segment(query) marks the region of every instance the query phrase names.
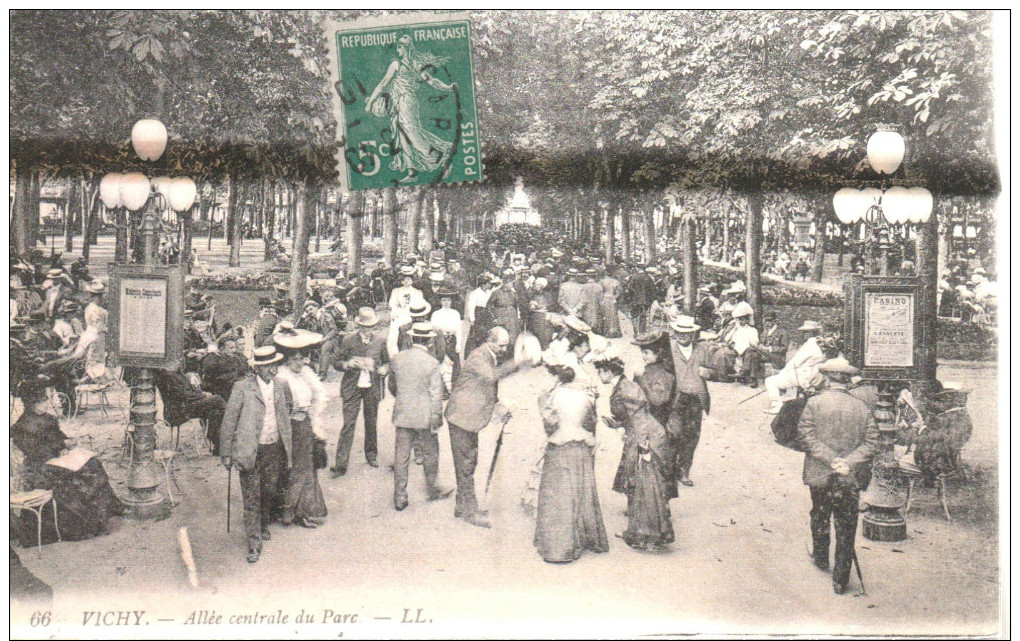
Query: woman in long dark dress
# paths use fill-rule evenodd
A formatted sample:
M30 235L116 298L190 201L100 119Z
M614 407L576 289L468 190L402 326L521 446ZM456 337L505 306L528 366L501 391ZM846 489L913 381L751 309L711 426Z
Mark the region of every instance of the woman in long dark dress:
M667 545L675 540L668 500L669 445L664 427L648 412L648 401L640 386L623 375L624 367L619 357L596 361L595 366L603 383L614 387L610 400L612 418L626 432L621 469L628 499L628 526L621 536L629 546L640 549Z
M521 331L521 323L518 297L513 285L514 275L513 270L505 270L503 274L502 285L496 288L489 297L486 307L492 314L494 325L504 327L510 336L510 344L513 345Z
M123 506L110 486L109 479L100 460L92 454L76 471L46 462L65 454L67 437L61 430L57 418L41 409L48 404L44 384L30 380L21 393L26 410L11 427L12 446L24 456L19 469L14 471L12 483L19 492L40 489L53 490L61 539L67 541L84 540L107 533L110 519L123 514ZM38 544L37 522L34 514L24 509L12 524L22 545L30 546ZM50 543L58 540L53 521L53 504L49 503L43 508L42 519L43 543Z
M543 560L552 563L565 563L577 560L585 549L599 553L609 551L608 540L597 494L592 450L595 444L594 431L587 428L595 409L595 398L587 388L572 385L575 373L573 368L556 365L549 368L557 377L557 384L538 399L547 437L547 445L538 494L534 544Z
M548 281L544 278L540 277L535 279L533 292L529 304L530 311L528 321L528 325L531 331L538 339L543 350L547 348L554 337L555 330L548 316L552 303L547 287Z
M327 515L327 509L319 482L313 456L316 438L321 438L322 410L325 400L325 388L312 368L307 365L306 350L320 344L323 335L300 330L274 334L273 341L284 354L285 358L277 376L288 384L292 393L293 405L291 416L292 448L292 461L281 520L286 526L293 523L304 527L315 528L324 523Z
M654 419L664 426L668 423L673 396L675 377L665 364L670 362L668 340L664 334L659 331L636 338L633 342L641 348L641 353L645 366L644 371L633 379L640 386L648 401L648 410ZM667 499L678 498L673 467L668 466L663 470L667 484L666 491ZM613 490L626 494L625 473L622 460L614 484ZM672 455L665 460L674 460Z

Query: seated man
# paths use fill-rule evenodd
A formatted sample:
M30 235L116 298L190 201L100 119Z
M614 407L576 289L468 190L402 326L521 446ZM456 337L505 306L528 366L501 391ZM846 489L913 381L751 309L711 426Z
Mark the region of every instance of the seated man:
M780 370L785 365L789 342L785 332L781 329L777 321L777 316L773 311L764 313L765 329L759 339L759 350L762 354L764 363L771 364L776 371Z
M171 426L178 426L194 418L206 419L207 423L206 437L212 442L212 455L219 456L219 433L224 414L226 404L222 397L203 391L191 384L182 372L156 369L153 372L153 383L160 393L163 400L164 418Z
M201 377L203 390L217 395L225 401L229 399L234 383L244 378L249 372L249 366L241 351L243 347L243 334L240 327L229 330L220 336L217 342L218 351L207 354L201 361Z
M818 373L818 366L829 358L822 349L821 337L822 327L817 321L808 320L798 329L806 334L807 338L790 360L779 373L766 378L764 382L771 406L765 411L770 414L778 414L784 400L789 400L798 388L806 388Z

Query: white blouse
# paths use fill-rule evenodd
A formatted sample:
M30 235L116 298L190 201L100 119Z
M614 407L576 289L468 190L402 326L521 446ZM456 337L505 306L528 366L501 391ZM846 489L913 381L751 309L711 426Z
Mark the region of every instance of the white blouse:
M291 391L295 411L303 411L308 413L314 434L325 439L325 434L323 430L323 415L327 398L327 390L313 370L306 365L299 374L295 373L289 368L285 366L279 369L278 376L287 383Z

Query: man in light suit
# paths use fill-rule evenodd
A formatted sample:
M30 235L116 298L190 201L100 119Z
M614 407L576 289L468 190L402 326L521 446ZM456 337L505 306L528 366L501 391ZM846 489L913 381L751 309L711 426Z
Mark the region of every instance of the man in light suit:
M827 380L827 389L807 400L798 425L798 435L806 453L803 471L803 482L809 486L812 503L810 518L813 543L812 557L816 566L823 570L829 569L830 518L834 526L836 542L832 577L835 594L843 594L846 590L852 565L859 509L859 492L869 484L872 459L878 451L879 435L872 412L867 405L849 392L846 386L859 371L843 358L826 360L817 369Z
M672 333L670 342L675 378L675 396L666 428L676 448L676 478L685 486L694 486L689 476L695 450L700 438L702 415L710 412L710 398L705 379L711 375L708 366L710 356L704 343L694 343L695 334L701 329L690 316L680 315L670 322Z
M489 331L486 343L473 350L466 360L460 375L456 381L446 408L445 416L449 424L450 438L457 483L455 516L479 527L491 527L485 513L478 510L474 484L474 475L478 458L478 433L489 424L497 405L499 380L517 371L521 367L512 360L500 365L499 360L509 349L510 337L506 329L498 326Z
M394 493L394 507L400 512L408 506L407 487L411 445L416 444L422 456L429 501L448 497L453 490L441 490L437 484L439 458L437 433L442 424L442 403L443 385L439 361L430 354L430 342L436 335L430 323L415 323L410 330L411 347L396 354L390 364L389 388L395 398L392 422L395 428Z
M272 345L255 348L251 364L255 372L234 384L226 409L220 433L221 462L229 469L235 462L239 468L247 546L247 561L252 564L259 560L263 541L270 539L269 525L272 511L282 497L281 476L291 464L291 435L290 414L292 403L291 391L285 381L275 378L282 357Z

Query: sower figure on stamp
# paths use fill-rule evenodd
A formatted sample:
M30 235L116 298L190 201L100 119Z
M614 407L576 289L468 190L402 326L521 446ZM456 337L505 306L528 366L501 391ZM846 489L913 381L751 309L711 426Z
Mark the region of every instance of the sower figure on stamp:
M810 489L812 507L810 515L813 546L812 556L816 566L827 571L829 567L830 517L835 529L836 547L832 577L834 590L839 595L846 591L852 565L859 509L859 494L870 482L870 463L878 449L878 432L872 413L865 403L851 395L847 389L850 379L859 372L842 357L825 361L818 369L828 381L826 389L807 400L798 425L798 436L806 452L802 479Z
M478 510L474 484L474 475L478 458L478 433L488 425L497 405L499 380L517 371L522 366L511 360L500 365L499 361L509 348L510 340L508 332L504 328L496 326L489 332L487 342L471 352L466 361L459 377L455 382L445 413L449 426L451 446L457 482L456 506L454 515L480 527L491 527L484 511Z
M392 360L388 387L395 398L392 422L395 428L394 481L394 507L400 512L408 506L407 488L410 453L413 444L417 444L422 456L429 501L448 497L452 491L439 489L437 481L439 457L437 433L442 424L442 406L443 384L439 361L430 353L430 341L437 336L430 323L415 323L410 330L411 348L400 351Z
M699 440L703 413L708 414L710 410L710 397L705 380L710 374L708 367L709 355L704 344L694 342L695 335L700 329L689 316L681 315L669 323L672 333L670 343L675 379L675 393L669 419L666 427L676 452L676 477L681 484L689 487L694 485L689 476L695 450Z
M376 429L379 403L383 396L382 377L386 375L389 360L384 337L377 335L375 329L379 321L374 309L362 306L355 320L359 330L344 337L338 350L334 366L344 372L341 384L341 395L343 402L343 427L338 441L335 464L331 471L334 479L346 474L351 448L353 443L358 416L364 409L365 457L369 466L378 467Z
M235 383L227 405L221 431L221 462L229 469L235 462L238 466L243 500L248 563L256 563L259 559L263 542L271 537L268 528L272 513L281 499L281 476L290 465L291 447L291 392L286 383L276 377L280 361L284 358L273 345L255 348L251 364L256 372Z

